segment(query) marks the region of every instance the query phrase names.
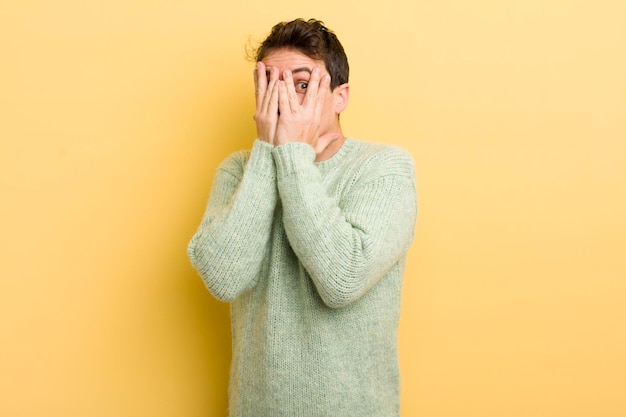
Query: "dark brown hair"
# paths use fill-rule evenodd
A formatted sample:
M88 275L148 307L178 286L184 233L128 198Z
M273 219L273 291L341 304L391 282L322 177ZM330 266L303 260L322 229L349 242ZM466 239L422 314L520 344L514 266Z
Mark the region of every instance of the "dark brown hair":
M319 20L313 19L306 21L301 18L288 22L282 22L275 25L268 36L257 49L254 55L255 61L260 61L274 50L284 48L293 48L312 59L324 61L327 70L331 77L331 91L338 86L348 82L349 70L347 57L343 48L336 35Z

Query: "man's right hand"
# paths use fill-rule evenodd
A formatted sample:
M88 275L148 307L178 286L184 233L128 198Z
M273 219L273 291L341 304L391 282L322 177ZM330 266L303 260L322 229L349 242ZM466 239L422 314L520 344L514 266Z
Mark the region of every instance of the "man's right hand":
M269 83L267 77L267 71L263 62L259 61L254 72L256 107L254 118L257 128L257 135L259 139L273 145L275 144L275 138L278 119L278 86L279 72L277 68L272 68L269 73Z

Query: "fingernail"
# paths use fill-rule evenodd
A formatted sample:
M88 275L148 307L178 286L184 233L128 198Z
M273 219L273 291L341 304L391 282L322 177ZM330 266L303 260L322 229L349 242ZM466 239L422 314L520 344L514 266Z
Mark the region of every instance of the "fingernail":
M290 70L286 70L284 73L284 77L286 78L290 78L292 74Z

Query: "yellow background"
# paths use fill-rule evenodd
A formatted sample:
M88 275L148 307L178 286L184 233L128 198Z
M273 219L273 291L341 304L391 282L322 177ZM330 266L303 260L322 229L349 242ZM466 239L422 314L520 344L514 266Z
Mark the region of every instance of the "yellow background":
M230 343L228 306L212 299L187 261L185 247L201 218L217 164L232 151L249 147L254 137L252 64L245 60L245 44L262 39L274 23L300 16L321 18L340 36L351 62L351 104L342 117L344 132L359 139L398 144L411 151L417 166L421 211L406 274L400 339L403 417L619 417L626 412L626 1L504 0L387 1L370 4L333 1L266 3L247 1L55 0L3 1L0 7L0 415L9 417L72 416L225 416Z

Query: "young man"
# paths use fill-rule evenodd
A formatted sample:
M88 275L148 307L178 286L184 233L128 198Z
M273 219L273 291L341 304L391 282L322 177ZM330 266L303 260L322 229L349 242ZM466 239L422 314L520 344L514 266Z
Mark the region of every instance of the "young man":
M397 335L402 279L406 253L412 240L417 209L413 162L408 154L397 147L361 142L343 135L338 116L347 107L349 94L347 57L336 36L318 20L297 20L276 25L257 51L255 72L257 137L250 151L235 153L219 166L204 218L188 247L189 256L211 293L220 300L230 302L233 344L229 397L231 417L390 417L399 415L399 375L397 355Z

